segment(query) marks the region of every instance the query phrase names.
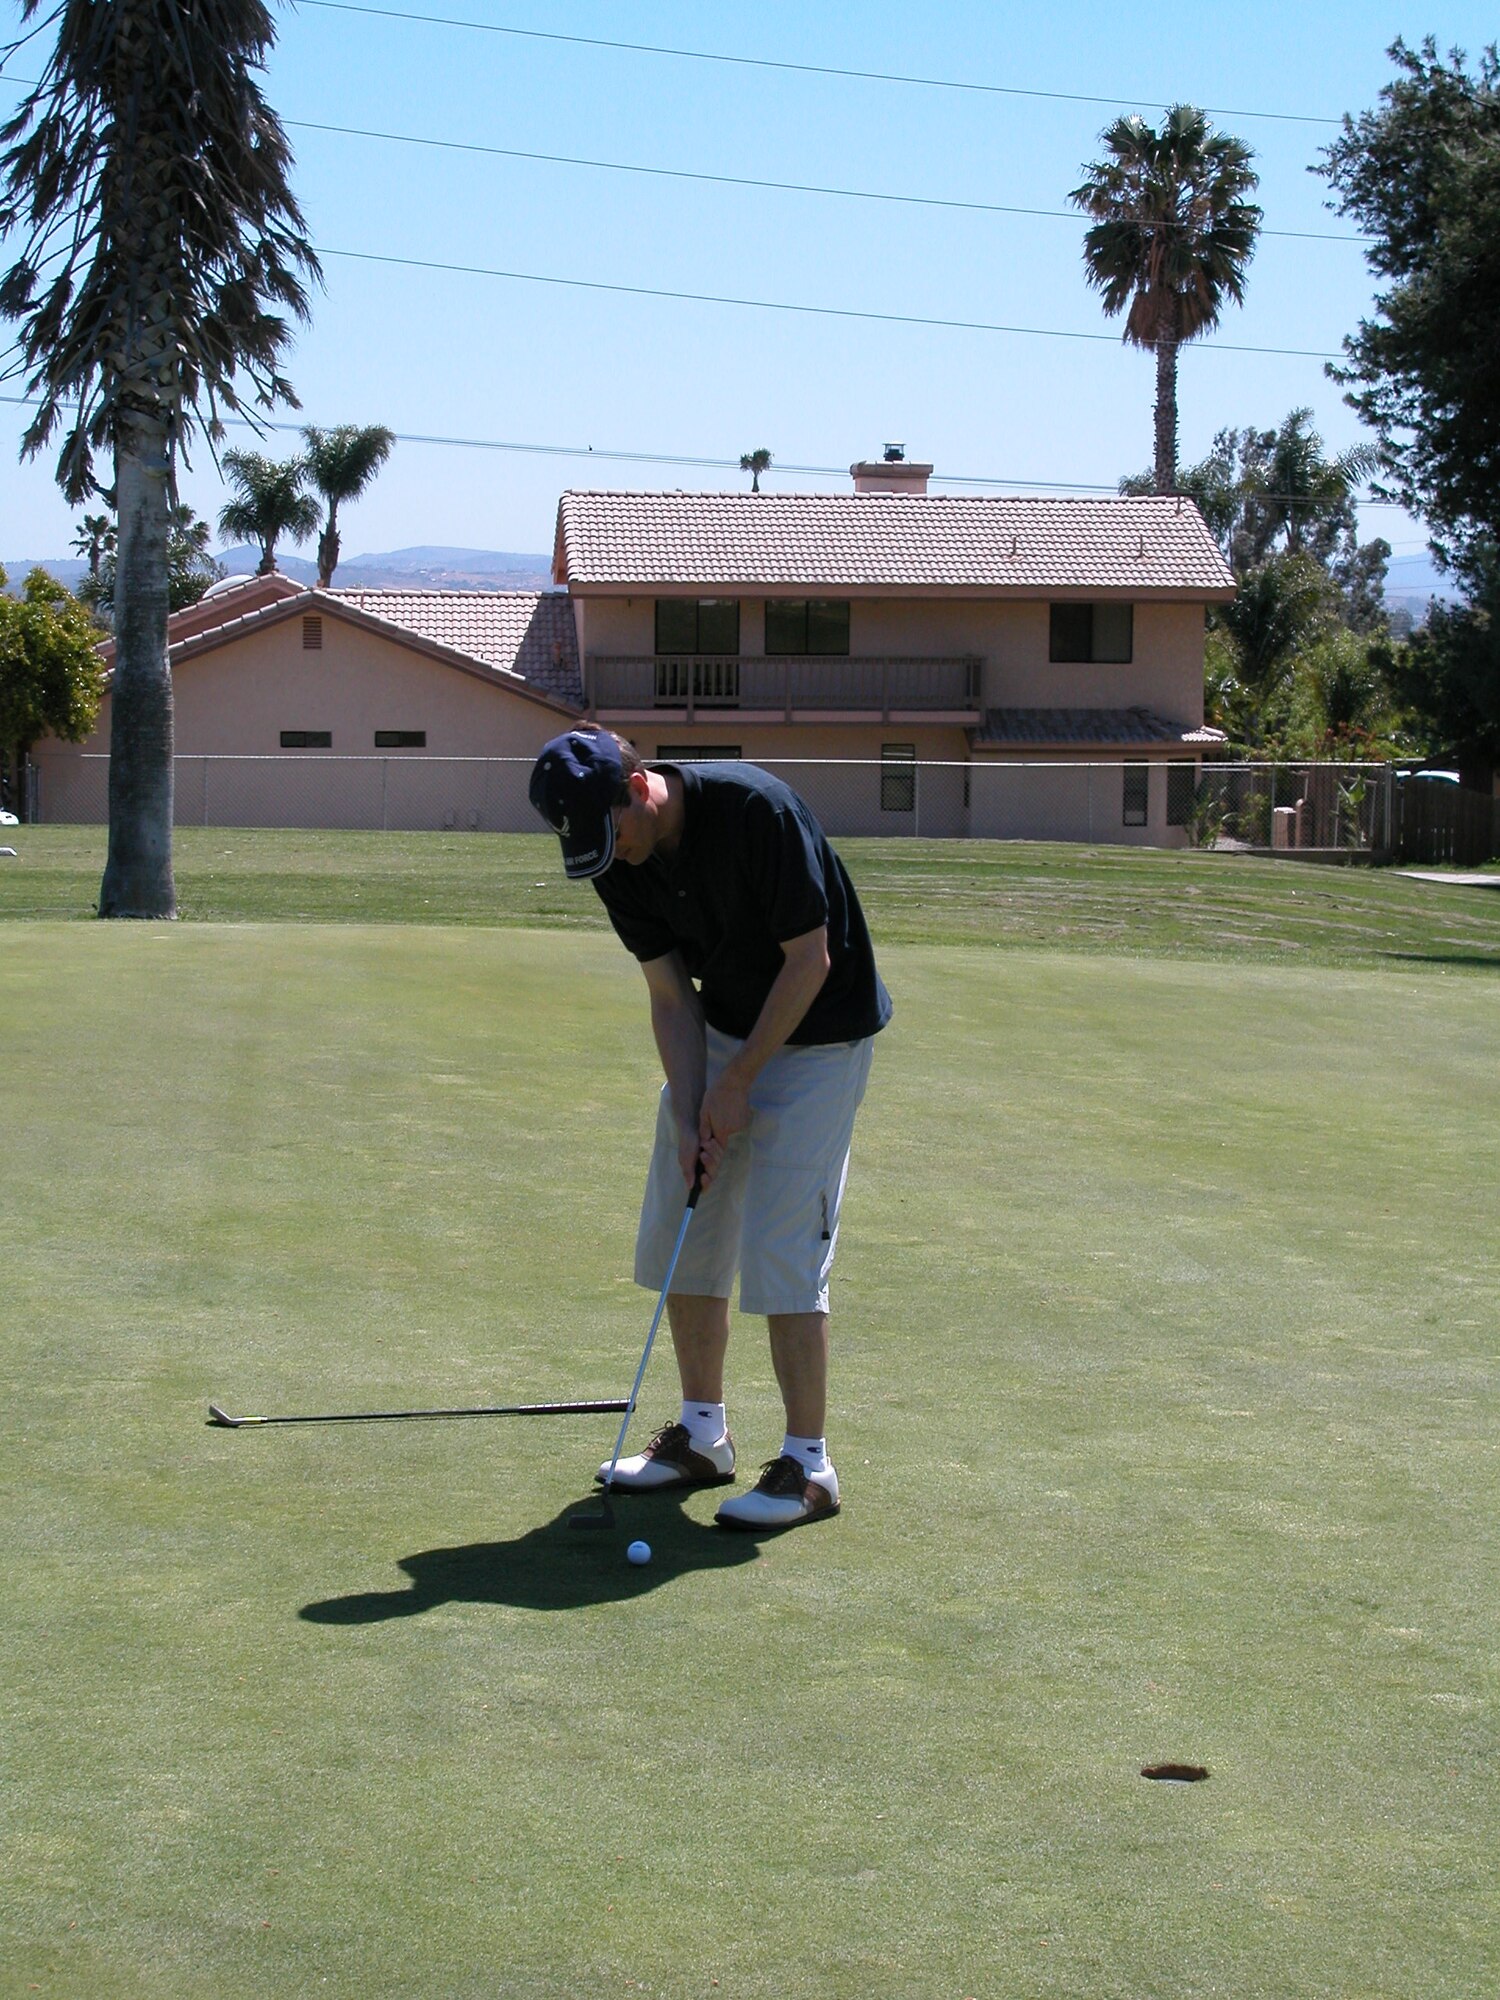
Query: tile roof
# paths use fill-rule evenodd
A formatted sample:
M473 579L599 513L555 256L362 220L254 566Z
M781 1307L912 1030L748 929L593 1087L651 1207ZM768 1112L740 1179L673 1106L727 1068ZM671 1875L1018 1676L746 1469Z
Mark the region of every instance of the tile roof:
M1228 598L1234 580L1193 502L1172 497L1032 498L862 494L815 495L678 492L568 491L560 499L554 561L554 581L576 587L679 585L713 586L975 588L1019 594L1095 590Z
M1207 725L1189 727L1163 717L1140 705L1121 709L1087 708L1000 708L986 710L984 725L969 734L974 749L1085 747L1102 745L1136 747L1163 744L1207 747L1227 741L1223 732Z
M581 710L584 704L572 606L564 593L374 589L332 589L324 595L503 671L516 672L538 691Z

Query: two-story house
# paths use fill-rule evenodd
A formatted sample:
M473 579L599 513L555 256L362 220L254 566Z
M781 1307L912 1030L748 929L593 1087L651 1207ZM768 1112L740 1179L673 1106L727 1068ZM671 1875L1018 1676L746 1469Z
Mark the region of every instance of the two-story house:
M860 759L872 767L866 782L802 771L797 782L842 830L994 835L1153 839L1167 837L1189 790L1167 782L1173 764L1186 774L1221 734L1202 725L1205 607L1233 596L1233 578L1192 502L1175 498L1050 499L929 496L930 467L901 460L856 464L850 494L566 492L559 503L553 577L572 598L585 703L591 716L631 737L646 756L740 756L762 763ZM902 764L947 766L923 772L921 790Z

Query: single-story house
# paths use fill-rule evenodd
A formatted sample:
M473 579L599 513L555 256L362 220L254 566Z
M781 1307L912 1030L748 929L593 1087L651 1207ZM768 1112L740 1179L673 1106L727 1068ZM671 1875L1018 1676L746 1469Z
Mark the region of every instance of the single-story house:
M278 576L222 585L171 622L180 818L229 823L528 826L523 764L568 720L592 718L630 737L646 757L742 757L787 770L835 832L909 832L1167 842L1179 838L1199 759L1224 739L1202 723L1205 610L1233 596L1233 578L1192 501L1171 497L1075 499L931 496L928 467L900 459L857 464L846 494L567 491L558 505L551 592L306 590ZM38 752L44 818L79 816L91 759L51 744ZM97 753L108 748L107 699L94 742L93 788L103 800Z

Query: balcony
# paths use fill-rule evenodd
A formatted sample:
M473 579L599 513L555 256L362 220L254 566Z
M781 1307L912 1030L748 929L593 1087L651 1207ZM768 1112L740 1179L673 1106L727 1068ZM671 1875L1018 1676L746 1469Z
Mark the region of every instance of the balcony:
M833 715L889 721L894 716L947 716L966 721L981 715L981 660L977 657L867 657L657 656L637 657L590 655L587 662L586 698L600 717L644 719L665 713L691 723L701 711L713 714L727 710L786 721Z

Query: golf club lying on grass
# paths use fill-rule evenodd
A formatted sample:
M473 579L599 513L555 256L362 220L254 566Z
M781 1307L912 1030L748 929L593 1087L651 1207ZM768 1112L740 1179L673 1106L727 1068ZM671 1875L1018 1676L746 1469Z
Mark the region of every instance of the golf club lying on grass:
M610 1528L615 1521L610 1495L626 1435L675 1273L691 1218L702 1190L702 1165L699 1161L660 1294L628 1401L623 1406L624 1414L600 1498L601 1510L598 1514L576 1514L570 1518L569 1527L581 1529Z
M581 1415L597 1413L627 1411L630 1406L622 1399L607 1399L497 1406L355 1412L332 1414L251 1415L237 1416L229 1414L217 1403L210 1402L208 1424L215 1426L233 1428L274 1425L347 1423L468 1417Z

